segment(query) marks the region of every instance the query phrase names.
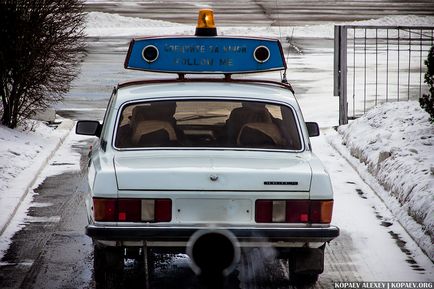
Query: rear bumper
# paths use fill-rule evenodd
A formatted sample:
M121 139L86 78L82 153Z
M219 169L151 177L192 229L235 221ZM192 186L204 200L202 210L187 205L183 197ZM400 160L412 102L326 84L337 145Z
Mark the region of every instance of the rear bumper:
M279 228L235 227L228 228L226 227L218 227L214 228L206 227L126 227L106 226L88 225L86 228L86 235L97 241L139 241L156 242L160 243L165 242L179 242L186 243L196 230L222 229L231 231L235 235L239 242L268 242L272 243L281 242L288 243L292 242L305 243L313 242L318 243L324 243L330 241L339 236L339 228L335 226L312 228L314 227L304 228Z

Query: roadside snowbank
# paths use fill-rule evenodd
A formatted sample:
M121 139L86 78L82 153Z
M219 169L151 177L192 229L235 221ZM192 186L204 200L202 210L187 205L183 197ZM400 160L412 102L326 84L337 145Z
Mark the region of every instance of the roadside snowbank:
M165 21L122 16L118 14L99 12L89 12L87 16L85 33L88 37L120 37L146 35L150 36L155 35L177 35L181 34L194 35L195 23L192 19L192 25L187 25ZM334 23L309 26L291 26L255 27L251 26L241 27L218 27L218 31L219 35L233 35L256 36L281 37L300 38L326 38L330 39L334 37ZM434 26L434 16L398 15L400 16L389 16L371 20L341 23L351 25L391 25L402 26L404 22L406 26Z
M70 120L62 120L62 124L55 129L50 127L39 121L27 121L24 126L14 130L8 128L0 125L0 141L2 145L0 147L0 176L1 174L0 186L0 260L4 249L8 247L9 242L4 233L12 217L17 211L22 202L29 203L25 200L27 194L34 185L36 185L39 172L46 166L47 162L58 149L60 145L71 130L74 123ZM18 230L18 226L13 226L15 231ZM7 235L12 236L13 231Z
M194 35L194 27L166 21L139 18L135 17L127 17L116 14L100 12L89 12L86 17L86 25L85 32L88 37L115 37L149 35L174 34L172 35L187 34Z
M342 138L342 144L346 146L352 156L358 159L385 189L386 194L380 196L385 202L406 229L418 243L432 260L434 260L434 251L432 245L434 237L434 125L429 123L427 113L421 109L416 101L402 102L386 103L369 111L363 116L348 125L339 127L338 131ZM405 218L406 214L410 215L415 221L421 225L423 234L410 222ZM329 142L336 143L336 139L329 138Z

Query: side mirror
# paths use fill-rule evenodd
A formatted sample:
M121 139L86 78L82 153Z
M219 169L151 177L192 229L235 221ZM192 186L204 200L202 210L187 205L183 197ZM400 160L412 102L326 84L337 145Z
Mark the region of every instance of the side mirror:
M309 137L315 137L320 135L320 130L318 124L315 122L306 122L307 129L308 131Z
M95 136L99 137L101 133L101 124L97 121L78 121L76 127L76 134L83 135Z

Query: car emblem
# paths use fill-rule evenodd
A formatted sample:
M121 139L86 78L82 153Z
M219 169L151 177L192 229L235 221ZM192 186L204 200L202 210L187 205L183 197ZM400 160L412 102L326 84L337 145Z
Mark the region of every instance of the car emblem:
M210 178L211 181L217 181L218 180L218 176L216 175L211 175Z
M264 181L264 185L294 185L294 186L298 185L298 182L296 181Z

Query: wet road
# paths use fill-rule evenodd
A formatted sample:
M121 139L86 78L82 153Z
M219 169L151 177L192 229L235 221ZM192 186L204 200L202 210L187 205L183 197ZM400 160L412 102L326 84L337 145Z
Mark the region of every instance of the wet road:
M434 15L434 3L430 0L416 0L412 1L396 0L381 1L363 0L352 1L342 0L331 1L327 0L247 0L233 1L229 0L185 1L170 0L166 1L149 1L143 2L131 0L122 1L96 1L87 5L87 11L98 11L121 14L120 15L161 20L180 23L191 24L191 19L196 19L197 8L214 8L219 25L232 26L236 25L273 26L281 25L285 26L300 25L320 24L332 21L337 22L362 20L379 18L385 15Z
M79 153L81 170L73 170L59 175L49 176L37 189L26 220L26 226L14 236L12 245L2 262L0 269L0 288L93 288L93 256L91 240L83 234L86 221L83 199L87 184L84 173L86 169L88 148L92 140L79 140L69 137L63 146ZM270 249L266 250L252 249L243 253L241 263L230 277L225 288L290 288L286 271L286 264L274 258L274 252ZM198 281L189 267L189 259L183 254L173 255L156 252L156 258L155 269L152 275L151 288L183 288L187 289L199 288ZM143 277L143 273L138 272L133 260L126 260L124 283L124 288L143 288L139 280ZM327 251L327 259L335 260L339 259L339 263L332 264L328 263L327 267L338 268L348 266L342 263L341 244L335 243ZM67 166L71 164L62 162L63 155L56 155L51 161L46 170L54 172L62 166ZM326 273L321 277L321 281L317 288L329 288L332 281L336 279L335 273ZM345 251L350 249L345 233L341 239L345 245ZM356 276L349 272L344 277L355 280Z
M84 235L84 226L87 221L83 201L83 193L86 187L82 173L76 170L71 172L57 174L49 177L35 190L32 203L25 221L25 227L13 237L13 243L3 259L0 269L0 288L87 288L92 278L92 251L91 240ZM49 174L53 169L55 172L71 165L70 163L65 163L62 155L57 155L50 162L43 174ZM66 145L79 152L85 154L89 146L89 141L82 142L67 142Z
M87 163L87 152L92 139L79 139L75 136L69 136L63 146L63 150L79 153L75 161L80 163L80 169L70 157L65 163L65 153L56 155L50 162L43 174L48 176L35 192L24 228L14 236L12 245L1 264L0 271L0 287L5 289L26 288L94 288L93 275L93 256L91 240L83 234L86 221L83 199L87 184L84 174ZM434 267L414 244L399 224L382 208L382 204L342 158L338 158L335 151L320 138L313 143L322 159L328 165L336 191L335 200L336 205L333 223L341 227L341 235L326 247L325 262L325 271L314 288L333 288L333 283L339 281L407 280L424 281L433 280ZM289 283L285 262L275 259L272 249L244 251L240 264L228 280L225 288L274 289L293 288ZM160 289L168 288L187 289L200 288L197 279L189 267L189 259L183 254L174 255L157 253L154 272L150 282L151 288ZM143 277L143 272L137 272L138 266L131 260L126 259L123 281L124 288L144 288L140 281Z
M87 186L83 170L67 169L69 164L64 162L61 156L57 156L50 163L48 169L67 167L65 172L46 178L36 191L24 228L14 236L12 245L0 266L0 288L94 288L92 263L93 257L91 240L84 235L85 217L83 195ZM321 159L329 166L336 192L336 205L334 221L341 229L341 236L326 247L325 270L315 288L332 288L334 281L399 280L433 280L434 267L418 249L392 217L383 215L381 204L355 173L342 177L342 173L352 170L321 137L314 145ZM76 119L102 119L107 100L116 81L154 76L143 72L125 71L122 65L129 38L89 39L89 55L82 68L82 72L63 104L58 104L59 114ZM232 288L290 288L284 263L275 259L270 251L255 250L243 255L240 265L230 279ZM151 282L153 288L197 288L197 281L188 266L188 260L185 255L160 255ZM93 9L107 9L121 14L147 17L147 13L152 13L154 19L160 19L191 23L190 13L180 6L179 2L173 1L170 7L179 12L171 14L164 6L156 15L161 3L139 4L147 8L139 12L134 12L135 3L105 4L94 4ZM247 0L246 5L240 4L244 15L252 13L255 17L251 24L273 25L277 16L272 13L268 15L253 2ZM332 40L308 41L298 44L305 52L304 56L293 56L303 63L307 54L315 57L315 51L321 46L323 55L332 56ZM313 68L303 64L293 82L301 95L313 85L312 80L302 75L304 66L306 75L318 67ZM79 140L71 138L64 145L81 154L81 166L85 167L88 148L92 140ZM236 10L229 2L217 1L229 22L240 22ZM127 288L137 288L134 262L128 262L124 281ZM415 7L432 1L418 1L406 6L404 1L392 1L395 13L405 11L404 6ZM273 6L276 1L263 1L261 5ZM317 21L328 20L324 10ZM287 9L291 10L292 1L287 1ZM348 16L341 11L343 21ZM309 109L302 108L311 116ZM359 6L367 3L359 1ZM430 14L430 9L422 9ZM335 18L339 12L333 12ZM232 9L222 9L228 6Z
M83 199L87 184L82 171L72 171L64 174L48 177L35 192L34 200L30 209L25 228L15 235L13 239L13 244L6 255L0 268L0 283L2 288L93 288L92 274L93 256L91 240L83 234L86 222ZM240 264L230 278L227 288L290 288L285 263L275 259L272 250L263 250L255 249L244 253ZM183 288L187 289L199 288L197 280L190 268L188 258L184 255L157 254L155 269L151 283L152 288ZM337 242L333 242L327 250L326 259L326 270L316 288L330 288L332 281L345 279L358 280L349 263L348 252L352 251L350 238L344 232ZM134 263L130 260L126 265L126 273L124 277L124 281L127 288L140 288L139 282L134 282L144 275L135 271ZM86 156L90 141L78 141L68 140L65 145L82 154L81 165L84 172L86 164ZM61 156L53 158L49 166L53 167L69 165L61 162Z
M307 1L291 0L264 0L260 1L244 0L235 2L230 0L196 1L180 1L174 0L141 2L132 0L114 1L101 1L97 0L87 2L86 7L87 11L96 11L119 14L125 16L161 20L191 25L195 25L198 8L210 7L215 10L216 22L218 26L266 27L271 26L299 26L335 22L364 20L393 15L412 15L425 16L434 14L434 2L430 0L418 0L414 1L394 0L383 1L363 0L350 1L346 0L311 0ZM77 119L102 119L105 107L113 87L117 82L140 78L155 78L156 74L124 70L123 64L130 37L94 37L88 39L88 57L82 65L82 72L72 84L72 89L65 98L64 102L55 106L62 116ZM288 78L292 85L297 88L297 95L302 94L313 86L310 73L318 71L318 66L314 61L322 61L316 56L333 58L333 39L292 39L290 44L285 37L292 37L284 32L281 39L286 56L290 50L288 63L289 71ZM332 73L333 62L326 68ZM299 48L305 55L299 55ZM306 54L315 57L309 59Z
M63 117L76 120L83 119L97 119L102 120L108 100L114 87L117 83L137 79L174 78L174 75L158 74L124 69L123 65L131 37L114 37L110 38L88 38L88 53L86 61L82 63L80 75L72 82L72 86L62 102L54 105L56 112ZM316 80L312 78L312 73L329 71L330 78L329 82L332 83L333 39L292 39L290 44L284 36L281 40L285 56L289 56L287 61L288 67L288 79L296 91L297 96L304 97L305 92L311 89ZM265 79L279 80L279 72L261 74ZM322 63L324 58L330 63L323 68ZM250 75L256 78L257 75Z

